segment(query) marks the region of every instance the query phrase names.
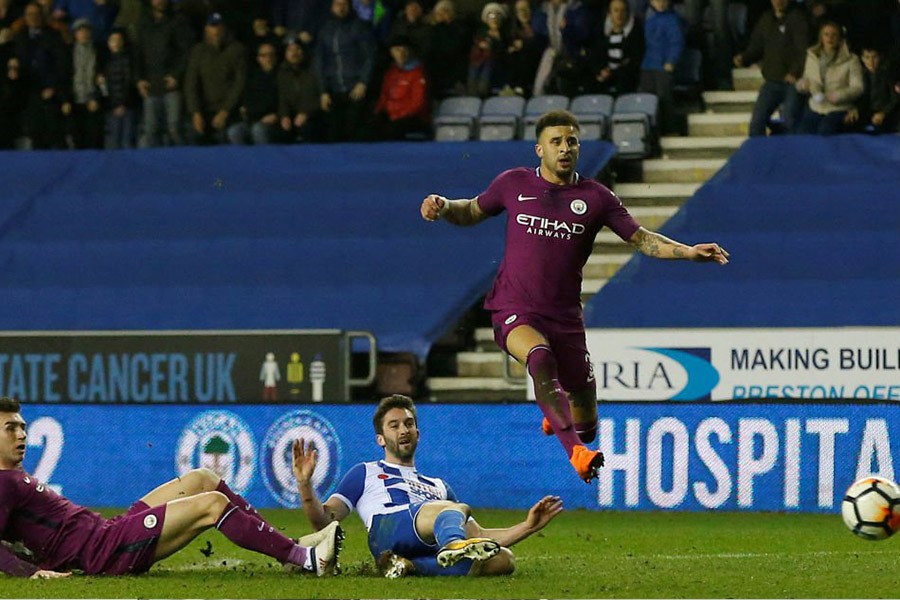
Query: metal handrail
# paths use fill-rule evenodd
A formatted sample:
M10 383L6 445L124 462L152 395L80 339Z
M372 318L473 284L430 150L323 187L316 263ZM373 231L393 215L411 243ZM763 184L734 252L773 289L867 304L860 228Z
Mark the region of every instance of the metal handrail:
M366 386L370 385L375 381L377 365L377 344L375 336L369 332L365 331L345 331L346 360L347 370L348 374L351 363L351 350L353 338L363 338L369 340L369 348L368 352L369 358L369 371L367 377L363 378L347 378L348 385L357 386Z

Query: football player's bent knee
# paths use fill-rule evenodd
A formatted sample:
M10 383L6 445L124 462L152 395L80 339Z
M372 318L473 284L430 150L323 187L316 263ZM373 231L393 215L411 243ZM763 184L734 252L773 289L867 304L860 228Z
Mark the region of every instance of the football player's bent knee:
M228 498L220 492L213 491L200 494L192 498L196 503L197 508L204 525L208 526L212 526L216 524L229 502Z
M471 515L471 510L469 505L461 503L452 503L443 510L454 510L458 512L462 512L467 517Z
M203 467L192 470L181 479L190 479L192 484L194 484L198 491L211 491L215 490L221 480L220 476L210 469Z

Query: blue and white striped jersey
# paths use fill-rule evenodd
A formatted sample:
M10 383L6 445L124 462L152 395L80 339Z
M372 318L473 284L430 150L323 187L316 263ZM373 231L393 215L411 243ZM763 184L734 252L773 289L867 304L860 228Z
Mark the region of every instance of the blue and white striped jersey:
M411 504L434 500L443 500L458 501L451 487L441 479L423 476L413 467L395 465L381 460L356 464L348 471L331 498L336 498L343 502L352 512L355 508L369 531L374 515L393 513L404 510Z

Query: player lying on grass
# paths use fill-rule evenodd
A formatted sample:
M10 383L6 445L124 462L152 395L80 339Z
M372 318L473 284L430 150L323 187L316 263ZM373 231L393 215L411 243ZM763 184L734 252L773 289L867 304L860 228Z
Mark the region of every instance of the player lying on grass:
M293 470L298 482L303 510L314 527L320 531L347 517L355 508L367 527L369 548L381 572L389 579L415 573L422 575L496 575L512 573L515 567L514 556L508 548L545 527L563 508L559 497L546 496L534 505L523 522L505 529L483 529L473 517L468 506L459 502L450 486L441 479L423 475L415 468L415 453L419 439L416 411L412 398L395 394L380 401L373 418L377 444L384 449L384 460L356 464L346 474L333 495L322 505L311 483L317 460L316 450L301 439L293 444Z
M207 469L197 469L158 487L133 504L127 512L111 519L106 519L64 498L23 470L27 432L18 401L0 397L0 541L0 572L19 577L44 578L63 577L76 568L89 575L116 575L145 572L155 563L182 549L205 530L214 527L238 546L270 556L292 570L329 574L336 570L343 533L337 524L293 542L271 526L240 496L233 491L213 472ZM13 545L27 549L28 559L12 551Z

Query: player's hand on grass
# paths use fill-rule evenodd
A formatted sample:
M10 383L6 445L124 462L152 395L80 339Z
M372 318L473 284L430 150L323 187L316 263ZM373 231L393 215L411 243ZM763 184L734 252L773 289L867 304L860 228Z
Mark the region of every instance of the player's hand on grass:
M446 205L447 199L442 196L435 194L429 194L423 201L420 208L421 217L428 221L435 221L439 219L442 211Z
M533 531L537 531L543 528L555 517L563 510L563 501L557 496L545 496L530 509L525 521L527 527Z
M728 263L729 254L726 250L715 243L704 243L695 245L691 249L690 259L699 262L715 262L719 264L724 265Z
M33 579L48 579L64 577L68 577L72 574L68 572L57 572L49 570L39 570L33 574L30 578Z
M316 468L317 458L317 452L314 446L311 442L307 443L303 438L293 441L292 451L293 451L292 463L293 471L298 483L305 483L310 481Z

